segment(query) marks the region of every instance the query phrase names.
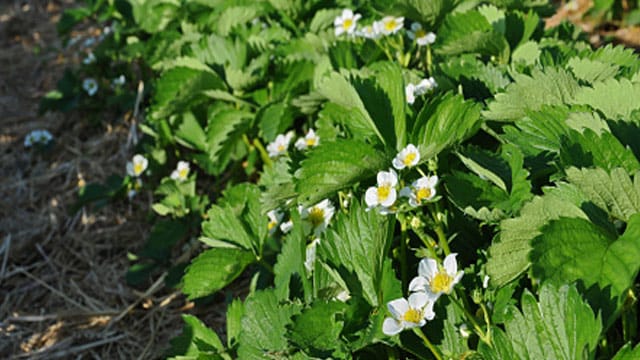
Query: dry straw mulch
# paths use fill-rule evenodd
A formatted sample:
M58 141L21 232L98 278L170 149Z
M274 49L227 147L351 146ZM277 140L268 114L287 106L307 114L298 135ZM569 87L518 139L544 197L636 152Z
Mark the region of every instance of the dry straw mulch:
M134 289L127 286L123 278L128 267L127 252L134 252L141 247L149 231L145 217L149 210L150 194L142 194L131 203L119 202L98 210L85 209L71 214L69 208L76 200L79 187L88 182L102 182L111 174L122 174L133 150L127 144L130 126L125 117L106 115L100 124L91 124L79 114L50 113L40 116L37 112L40 97L54 88L65 67L79 62L77 49L64 49L55 32L55 24L64 8L75 6L73 1L21 0L23 1L0 1L0 358L60 359L133 359L160 358L172 337L180 333L182 326L181 314L193 306L177 291L163 288L162 274L157 274L144 289ZM44 154L24 149L23 137L33 129L48 129L56 139L52 150ZM208 324L220 327L223 311L207 310ZM98 32L100 28L88 26L80 35Z

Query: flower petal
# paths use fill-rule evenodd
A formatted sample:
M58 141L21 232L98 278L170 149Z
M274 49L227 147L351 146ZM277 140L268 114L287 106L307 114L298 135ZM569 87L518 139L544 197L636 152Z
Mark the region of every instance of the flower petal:
M369 187L365 193L365 202L369 208L374 207L378 205L377 187Z
M424 308L428 301L428 296L423 292L415 292L410 295L408 300L409 306L413 309L418 309L422 310Z
M456 253L452 253L445 257L443 264L446 272L446 273L452 277L455 277L457 272L457 263L456 258L457 254Z
M435 275L438 271L438 268L436 260L429 258L425 258L420 261L418 269L418 274L423 277L424 277L429 280L431 280Z
M400 322L395 320L395 319L388 317L386 317L383 323L382 330L385 335L392 336L402 332L403 328Z
M391 301L387 303L387 307L389 312L390 312L395 319L399 319L403 317L403 316L410 308L408 301L404 298L399 298Z
M424 292L425 290L428 286L429 282L425 277L421 276L418 276L413 278L409 284L409 291L412 292Z

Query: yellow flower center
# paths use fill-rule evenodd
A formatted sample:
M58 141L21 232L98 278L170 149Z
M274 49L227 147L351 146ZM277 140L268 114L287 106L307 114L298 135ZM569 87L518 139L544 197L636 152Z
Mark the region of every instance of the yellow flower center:
M379 186L377 190L377 194L378 202L381 202L385 200L389 197L391 190L391 186L387 185L381 185L383 186Z
M450 293L451 289L453 278L446 273L438 272L433 278L430 283L430 288L433 293L439 293L441 292L446 293Z
M314 138L308 138L310 139L306 139L306 142L307 146L311 147L315 146L316 142L316 139Z
M402 320L404 321L414 323L420 323L421 320L423 316L421 311L416 309L410 309L403 315Z
M427 199L431 196L431 189L429 188L420 188L415 192L416 200L419 203Z
M178 172L180 178L185 179L187 177L189 170L190 169L183 168L185 169L180 169Z
M285 146L281 144L277 146L277 148L278 152L283 152L285 150Z
M390 32L395 30L396 26L397 28L397 22L394 20L396 19L392 19L388 21L384 24L385 29Z
M135 163L133 167L134 173L135 175L139 175L143 170L143 165L140 163Z
M269 231L270 230L271 230L278 224L274 221L270 221L267 226Z
M418 29L415 33L415 37L417 38L421 38L427 35L426 31L423 29Z
M343 28L344 30L348 30L353 24L353 20L351 19L345 19L343 22Z
M408 167L409 166L411 166L416 158L417 154L412 152L407 154L403 161L404 165Z
M317 227L324 222L324 210L320 208L316 207L313 207L309 212L308 219L314 227Z

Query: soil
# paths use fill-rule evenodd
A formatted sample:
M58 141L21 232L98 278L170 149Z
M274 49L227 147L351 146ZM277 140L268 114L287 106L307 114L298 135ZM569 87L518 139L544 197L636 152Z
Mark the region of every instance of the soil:
M180 315L194 308L178 291L164 289L161 274L153 278L145 288L135 289L127 286L124 277L129 264L126 255L140 249L149 231L145 215L149 213L150 194L140 194L131 202L120 201L98 210L85 208L73 214L69 209L77 199L78 189L86 183L102 182L111 174L123 174L133 151L128 144L130 125L125 118L108 115L99 124L89 122L79 113L50 113L38 115L39 98L55 87L65 68L80 63L78 48L64 47L57 35L55 25L63 9L76 6L74 1L21 0L23 1L0 1L0 358L59 359L136 359L161 358L171 338L179 334L183 325ZM46 129L54 136L54 144L45 153L24 147L24 136L34 129ZM208 309L208 325L223 324L221 312ZM81 39L101 30L88 26L73 35Z

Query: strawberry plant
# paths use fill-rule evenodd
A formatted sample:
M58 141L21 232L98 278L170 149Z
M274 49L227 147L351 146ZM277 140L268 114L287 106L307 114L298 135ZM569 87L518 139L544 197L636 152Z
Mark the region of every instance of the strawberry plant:
M180 276L179 286L189 299L203 299L223 289L240 277L251 279L247 297L228 302L225 340L195 317L185 314L185 332L172 341L169 358L255 359L270 358L478 358L629 359L638 357L637 294L640 247L640 62L632 50L610 45L594 50L570 24L545 30L541 19L553 10L546 1L372 1L356 2L131 0L110 8L109 16L123 20L121 49L139 63L150 87L142 130L144 136L122 182L130 191L144 187L154 192L155 224L146 247L140 251L129 273L133 279L157 269L173 268ZM170 255L177 250L196 256L181 264ZM150 181L140 182L146 171L151 172Z

